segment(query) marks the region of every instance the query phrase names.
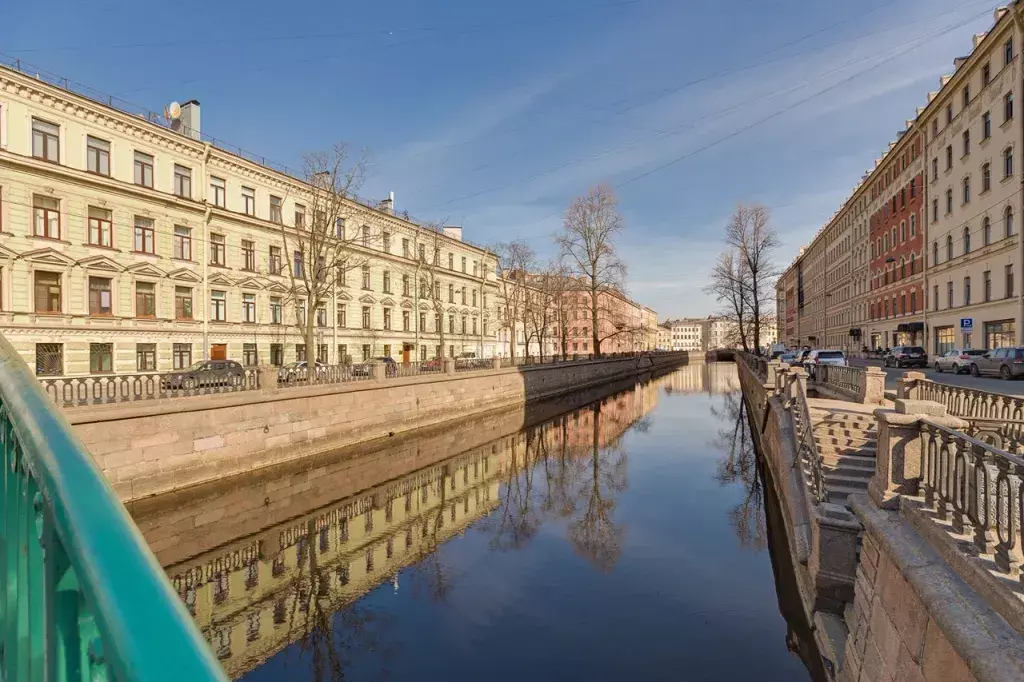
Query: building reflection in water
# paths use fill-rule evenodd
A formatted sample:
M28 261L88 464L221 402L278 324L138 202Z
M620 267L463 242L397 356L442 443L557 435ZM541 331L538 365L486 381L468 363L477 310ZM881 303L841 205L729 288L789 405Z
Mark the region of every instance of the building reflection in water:
M378 467L385 480L371 481L363 491L312 511L297 510L295 517L206 549L202 532L189 540L203 550L165 566L172 582L230 676L240 677L295 641L303 649L316 680L342 679L350 652L376 652L385 668L387 624L358 603L361 596L383 584L425 592L442 600L452 585L436 550L442 543L473 528L489 535L492 549L503 552L525 546L548 519L562 519L573 550L601 570L611 570L620 556L626 529L615 520L618 496L627 486L627 456L621 441L629 430L644 430L661 393L724 393L738 389L735 366L694 364L657 378L625 383L628 388L394 479L394 452L380 452L390 465ZM146 536L181 520L183 506L175 502L139 520ZM739 461L721 464L720 478L749 476L742 450ZM252 528L253 518L216 520L219 526ZM252 483L253 494L262 495L268 485L265 475L259 484ZM742 403L730 395L725 410L742 410ZM150 539L158 556L175 555L176 546L165 551ZM234 494L245 497L246 479L232 486ZM238 514L252 516L252 509L240 509ZM368 463L360 471L374 472Z

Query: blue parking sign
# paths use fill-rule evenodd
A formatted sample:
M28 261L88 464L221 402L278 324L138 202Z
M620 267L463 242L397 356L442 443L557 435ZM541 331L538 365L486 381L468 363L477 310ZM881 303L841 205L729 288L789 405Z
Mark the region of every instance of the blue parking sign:
M960 327L962 331L969 331L973 330L973 318L960 318Z

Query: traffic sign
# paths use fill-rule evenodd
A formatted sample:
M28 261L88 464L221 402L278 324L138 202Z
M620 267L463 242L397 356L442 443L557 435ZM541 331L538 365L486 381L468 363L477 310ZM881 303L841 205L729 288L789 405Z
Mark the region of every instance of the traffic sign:
M973 318L960 318L960 327L962 331L973 331Z

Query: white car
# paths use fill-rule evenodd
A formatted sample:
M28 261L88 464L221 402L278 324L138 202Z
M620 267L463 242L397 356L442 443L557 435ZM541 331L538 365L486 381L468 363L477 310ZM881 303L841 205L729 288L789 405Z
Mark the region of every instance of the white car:
M983 349L952 349L943 354L936 357L934 361L933 366L936 372L951 371L956 374L963 372L969 372L972 358L979 356L983 356L987 351Z
M844 352L840 350L812 350L804 363L805 368L807 368L808 373L812 378L816 374L815 370L818 365L845 366L848 364Z

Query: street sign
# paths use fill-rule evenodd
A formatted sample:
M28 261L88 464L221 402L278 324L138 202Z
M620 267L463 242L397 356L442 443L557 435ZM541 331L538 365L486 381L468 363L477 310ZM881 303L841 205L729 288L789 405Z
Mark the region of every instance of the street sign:
M962 331L973 331L973 318L960 318L960 327Z

